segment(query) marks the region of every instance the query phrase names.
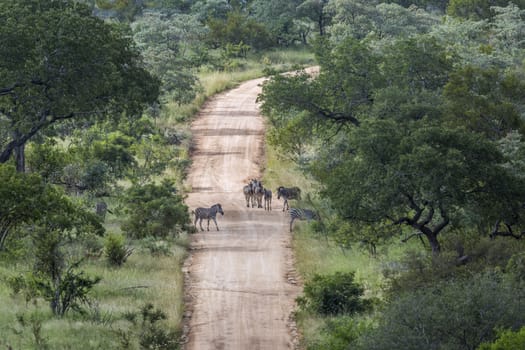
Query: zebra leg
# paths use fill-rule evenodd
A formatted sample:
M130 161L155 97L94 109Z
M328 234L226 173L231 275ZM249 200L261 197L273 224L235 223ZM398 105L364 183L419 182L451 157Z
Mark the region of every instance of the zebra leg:
M205 231L204 230L202 226L202 220L204 219L200 218L199 223L201 230L201 231Z
M290 223L290 232L292 232L292 226L295 219L295 217L292 217Z
M209 217L207 220L207 231L209 231L209 227L210 219Z
M212 218L215 223L217 231L219 231L219 230L216 219L214 218Z

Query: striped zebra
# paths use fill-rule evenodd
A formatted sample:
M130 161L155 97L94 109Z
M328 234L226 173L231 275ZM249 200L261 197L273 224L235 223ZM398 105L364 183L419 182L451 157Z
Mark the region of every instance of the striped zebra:
M320 217L317 212L314 211L309 209L293 208L291 208L289 212L291 220L290 223L290 232L292 232L292 227L294 220L298 219L299 220L320 220Z
M269 211L273 209L271 207L272 197L272 191L268 189L264 189L264 209Z
M300 188L296 187L287 188L282 186L279 186L277 190L277 198L279 199L282 197L284 201L283 204L283 211L285 211L285 209L289 209L288 199L301 199L301 192Z
M252 185L255 201L256 199L257 207L259 208L263 208L263 202L262 204L264 193L264 189L261 181L255 179L253 180L252 181Z
M251 183L243 187L243 191L245 198L247 207L250 207L250 201L253 208L254 204L254 195L252 187L252 185Z
M217 223L216 218L217 213L224 215L224 213L222 209L221 204L217 203L217 204L213 205L209 208L204 208L200 207L195 209L193 213L195 214L195 219L194 226L196 226L197 220L200 220L199 223L201 230L204 231L203 227L202 226L202 221L203 219L207 219L207 229L209 232L209 227L210 219L212 219L215 223L218 232L219 230Z

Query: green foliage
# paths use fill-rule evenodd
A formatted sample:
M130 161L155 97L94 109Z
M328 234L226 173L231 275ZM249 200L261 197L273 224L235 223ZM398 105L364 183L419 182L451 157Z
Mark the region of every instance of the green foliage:
M155 237L146 237L141 240L141 245L151 254L155 256L168 256L172 254L170 245L169 241L156 239Z
M43 324L45 320L45 316L42 312L37 310L32 312L28 314L21 314L17 315L17 321L19 325L23 328L28 328L33 336L33 340L35 348L41 350L49 349L48 339L44 336L43 331Z
M521 116L521 112L525 104L525 85L519 76L515 73L502 71L496 67L486 68L479 68L471 66L465 66L452 74L444 90L444 95L447 99L448 115L452 123L463 125L476 132L484 133L490 139L500 139L513 130L517 130L523 134L525 130Z
M348 316L343 316L341 317L327 318L325 323L320 330L320 339L307 344L306 350L347 350L352 343L355 342L368 326L365 322L358 322L355 318Z
M0 145L0 162L5 163L16 149L21 162L23 152L20 148L37 135L64 132L61 127L78 128L95 119L110 119L117 120L124 117L133 118L139 115L146 106L158 97L158 81L145 71L133 43L122 28L112 25L92 16L90 8L72 1L50 1L24 0L15 2L4 1L0 2L0 19L4 24L0 30L0 78L2 82L0 100L1 120L9 120L7 136ZM19 169L23 168L23 164L19 164Z
M71 162L71 155L58 145L56 141L52 139L47 139L41 143L31 143L28 148L26 154L27 165L30 172L37 173L47 182L56 184L61 182L63 175L63 170L67 164Z
M160 184L133 185L126 193L125 200L127 207L128 218L122 225L122 229L128 236L136 238L144 238L150 236L161 238L166 237L170 234L175 234L178 228L183 227L190 222L189 215L187 206L183 203L183 199L181 195L176 194L176 189L171 181L165 180Z
M318 313L322 315L352 314L364 312L370 310L372 305L370 300L362 298L364 292L364 288L354 281L354 273L347 273L337 272L332 275L314 275L311 280L306 282L303 291L304 295L297 298L297 302L300 308Z
M153 304L149 303L140 308L139 313L132 312L127 314L126 318L134 325L133 329L126 331L117 331L121 339L121 343L124 348L129 348L134 338L137 339L141 349L175 350L179 349L179 344L178 340L179 336L178 332L168 329L162 325L162 321L167 319L167 315L159 309L155 309Z
M104 245L104 253L108 262L114 266L119 266L123 265L131 254L132 254L133 250L125 245L125 240L123 235L110 232L106 235Z
M308 34L301 31L301 28L296 8L301 2L300 0L285 1L275 0L270 1L266 0L254 0L249 3L251 14L256 21L263 24L269 32L273 41L282 46L288 46L298 42L303 42Z
M84 271L77 271L82 260L70 263L63 248L65 241L63 230L59 229L52 229L55 225L52 224L42 228L33 234L34 256L35 258L33 272L27 276L30 280L29 286L33 288L49 302L53 313L54 314L61 317L65 315L70 309L77 312L83 312L82 304L87 304L89 301L88 295L91 290L101 279L100 277L90 277L85 275Z
M524 294L496 272L487 274L475 275L466 280L449 280L428 288L424 288L393 298L386 306L377 328L365 333L358 343L357 349L426 349L430 348L441 349L474 349L484 342L496 339L496 329L511 327L516 324L524 324L524 306L520 299Z
M80 233L85 232L100 233L104 231L97 217L93 214L86 211L66 197L62 191L50 184L46 184L37 174L20 174L11 166L0 164L0 179L4 185L0 189L0 228L0 249L2 248L9 234L13 232L23 233L20 231L15 231L15 229L25 224L31 224L36 225L38 229L57 231L61 233L70 232Z
M208 55L203 43L206 31L194 16L160 11L150 11L132 24L134 38L144 58L149 71L161 80L164 98L169 99L174 98L179 104L190 103L201 89L198 79L191 70L193 66L199 66L206 63Z
M266 49L271 47L270 38L265 28L261 25L240 12L230 12L225 20L217 19L212 19L207 22L210 32L207 38L209 45L214 48L224 47L228 44L238 45L242 43L257 50Z
M134 139L119 132L114 132L106 135L105 139L93 142L92 147L93 156L96 159L101 161L110 168L112 174L118 178L122 177L125 171L136 165L133 152L132 146Z
M479 20L480 19L486 19L490 18L494 15L492 11L492 6L506 6L509 2L505 0L450 0L447 7L447 14L457 17ZM522 0L514 0L513 3L517 5L521 8L525 8L525 2Z
M500 332L497 339L491 343L485 343L481 345L476 349L481 350L510 350L521 349L525 348L525 327L523 327L517 331L507 330Z

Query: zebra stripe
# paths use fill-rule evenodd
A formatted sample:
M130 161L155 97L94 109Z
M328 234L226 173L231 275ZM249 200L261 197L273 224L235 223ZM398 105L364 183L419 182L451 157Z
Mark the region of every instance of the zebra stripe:
M202 221L203 219L207 219L207 229L209 232L209 227L210 219L212 219L215 223L218 232L219 230L217 223L216 218L217 213L224 215L224 213L222 209L221 204L218 203L209 208L201 208L203 207L196 208L194 212L195 216L194 226L196 226L197 220L200 220L199 223L201 230L204 231L203 227L202 226Z
M243 187L243 192L245 196L246 204L247 207L250 207L250 201L251 203L253 208L254 204L254 199L253 190L251 184L251 183Z
M301 198L301 192L300 188L296 187L287 188L282 186L279 186L277 190L277 199L283 198L284 202L283 203L283 211L285 211L285 209L289 209L288 199L296 199L300 200Z
M308 209L295 208L291 208L289 212L290 214L291 221L290 222L290 232L292 232L292 227L294 220L298 219L299 220L320 220L320 216L315 211Z
M257 207L259 208L263 208L262 202L264 194L264 189L261 181L255 179L253 180L252 181L252 186L255 199L257 203Z

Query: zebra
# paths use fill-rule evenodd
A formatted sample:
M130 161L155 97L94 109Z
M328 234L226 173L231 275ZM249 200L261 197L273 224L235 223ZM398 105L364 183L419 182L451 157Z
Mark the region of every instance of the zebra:
M264 194L264 189L261 181L254 179L252 181L252 186L255 199L257 203L257 207L259 208L263 208L262 202Z
M264 189L264 208L269 211L273 209L271 209L272 195L272 191L268 189Z
M289 209L288 199L301 199L301 192L300 188L296 187L286 188L282 186L279 186L277 190L277 198L283 197L284 202L283 203L283 212L286 209L284 208Z
M320 220L320 217L318 213L312 210L308 209L295 208L291 208L289 212L291 220L290 223L290 232L292 232L292 227L294 220L298 219L299 220Z
M246 204L247 207L250 207L250 200L252 204L252 208L254 205L254 195L252 185L251 183L243 187L243 192L245 196Z
M207 229L209 232L209 227L210 219L212 219L215 223L218 232L219 230L217 223L216 218L217 213L224 215L224 213L222 209L221 204L218 203L213 205L209 208L204 208L200 207L195 209L193 212L195 215L195 219L194 226L196 226L197 220L200 220L199 223L201 230L204 231L203 227L202 226L202 221L203 219L207 219Z

